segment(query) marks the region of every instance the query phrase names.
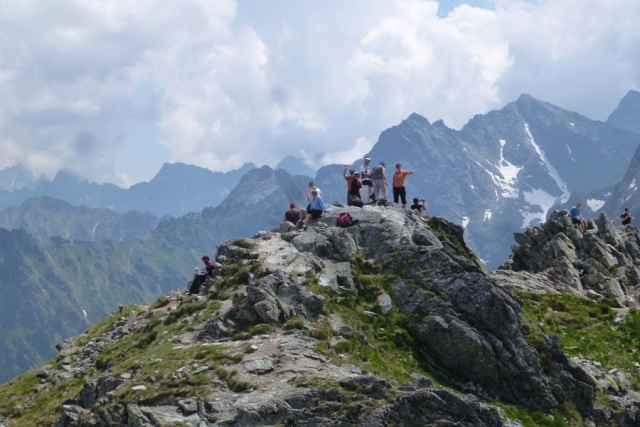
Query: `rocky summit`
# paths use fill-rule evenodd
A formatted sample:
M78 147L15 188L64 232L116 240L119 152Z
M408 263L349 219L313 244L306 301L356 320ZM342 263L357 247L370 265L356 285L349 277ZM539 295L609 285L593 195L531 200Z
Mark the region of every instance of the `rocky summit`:
M464 241L463 228L442 218L416 214L395 207L334 208L303 232L288 222L248 239L238 239L219 245L216 258L221 268L193 295L180 290L168 293L152 305L126 306L83 334L58 344L59 355L51 362L0 387L0 426L199 426L427 426L612 425L635 426L640 418L640 396L630 389L627 373L603 371L602 365L583 358L568 358L558 340L524 310L524 299L486 270ZM349 211L356 223L346 228L335 227L337 215ZM516 253L510 263L514 275L521 265ZM615 396L616 405L602 405L603 396Z
M548 278L548 286L534 289L527 283L520 283L516 280L508 286L536 292L559 292L590 296L595 299L610 298L620 307L640 307L640 234L635 226L618 226L602 212L597 219L590 220L588 230L583 233L578 226L571 223L566 211L554 211L547 222L538 227L530 227L522 233L515 233L515 239L518 244L512 247L513 255L494 275L507 279L512 276L507 271L537 273ZM531 282L530 278L526 276L525 282Z

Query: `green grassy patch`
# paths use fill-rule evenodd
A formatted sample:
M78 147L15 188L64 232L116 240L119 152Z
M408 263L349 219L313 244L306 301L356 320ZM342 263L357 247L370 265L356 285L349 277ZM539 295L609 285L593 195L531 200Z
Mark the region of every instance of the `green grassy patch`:
M239 238L232 241L231 244L232 245L246 249L252 249L255 245L249 241L248 240L243 238Z
M624 322L615 323L616 313L608 304L599 304L593 301L566 295L529 294L519 293L525 303L525 311L534 322L541 324L544 332L556 335L563 349L568 356L576 356L600 362L607 369L617 368L632 375L631 387L635 390L640 390L640 375L634 363L640 360L640 311L631 308ZM536 337L529 335L528 340L536 348Z

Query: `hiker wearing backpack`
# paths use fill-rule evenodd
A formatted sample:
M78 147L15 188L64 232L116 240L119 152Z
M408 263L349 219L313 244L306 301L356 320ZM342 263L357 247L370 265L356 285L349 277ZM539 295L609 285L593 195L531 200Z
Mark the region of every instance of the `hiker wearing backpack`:
M360 173L355 173L351 182L351 185L349 193L349 200L348 205L351 206L363 207L363 204L360 193L362 185L360 179Z
M406 195L405 180L406 176L414 173L414 171L407 171L401 169L401 164L397 162L396 166L396 170L393 176L393 189L394 203L398 204L400 198L402 202L403 209L406 209L407 202L406 201Z
M375 200L380 201L380 193L382 193L382 197L384 200L388 200L387 185L386 170L384 162L381 162L373 168L371 172L372 179L374 190L374 194Z
M372 199L373 185L371 178L371 171L370 164L371 160L368 156L364 158L364 162L361 168L361 175L363 190L362 197L364 204L368 204L373 202L374 200Z
M309 214L306 216L304 225L303 226L303 231L306 230L310 219L318 219L326 213L327 209L319 190L314 188L310 190L310 194L312 198L310 206Z

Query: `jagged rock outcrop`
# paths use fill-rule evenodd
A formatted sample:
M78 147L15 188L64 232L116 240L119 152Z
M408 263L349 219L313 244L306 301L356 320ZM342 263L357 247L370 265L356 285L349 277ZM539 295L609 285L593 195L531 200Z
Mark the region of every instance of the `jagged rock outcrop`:
M304 232L296 232L286 223L271 232L261 232L251 239L238 239L219 246L216 259L223 266L201 296L175 292L137 314L127 315L82 340L71 340L58 347L72 369L85 369L77 376L62 380L70 383L84 377L84 384L62 404L55 426L160 426L175 423L188 426L262 426L282 424L326 426L345 425L372 426L454 425L502 426L506 420L503 411L479 399L499 400L530 410L548 411L565 404L575 407L582 416L595 420L605 410L594 404L599 382L580 364L567 358L555 338L547 335L522 310L522 300L485 271L483 265L464 243L462 228L442 219L419 215L396 208L333 208ZM428 372L471 394L461 394L436 386L432 380L421 376L407 384L340 360L355 344L363 352L377 353L376 338L333 311L338 303L347 306L364 297L368 303L353 309L370 321L395 319L402 325L394 339L409 335L413 354L428 366ZM343 229L334 226L338 214L347 209L359 223ZM51 383L53 367L40 378ZM374 279L383 281L376 289Z
M524 272L552 277L554 283L549 285L559 292L581 295L587 294L615 299L619 306L637 306L640 293L640 235L637 228L632 226L617 226L602 212L596 220L590 220L588 232L582 233L577 226L572 225L565 211L554 211L547 222L537 227L530 227L522 233L515 233L515 239L518 244L512 247L513 254L493 276L500 282L514 288L520 288L536 291L523 281L515 280L514 275L505 272Z

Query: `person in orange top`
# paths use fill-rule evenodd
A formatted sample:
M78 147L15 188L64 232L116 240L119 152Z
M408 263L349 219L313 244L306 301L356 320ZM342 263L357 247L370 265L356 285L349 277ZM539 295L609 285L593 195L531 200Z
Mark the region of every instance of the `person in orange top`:
M403 209L406 209L407 202L406 197L405 180L406 176L414 173L414 171L407 171L401 169L401 165L399 162L396 166L396 170L393 176L393 189L394 203L398 204L400 198L402 202Z
M344 167L343 176L347 183L347 188L348 192L347 193L347 205L351 206L350 200L350 196L349 198L351 188L351 184L354 178L354 174L355 170L354 169L350 169L349 171L349 175L347 175L347 171L348 165L344 165Z

